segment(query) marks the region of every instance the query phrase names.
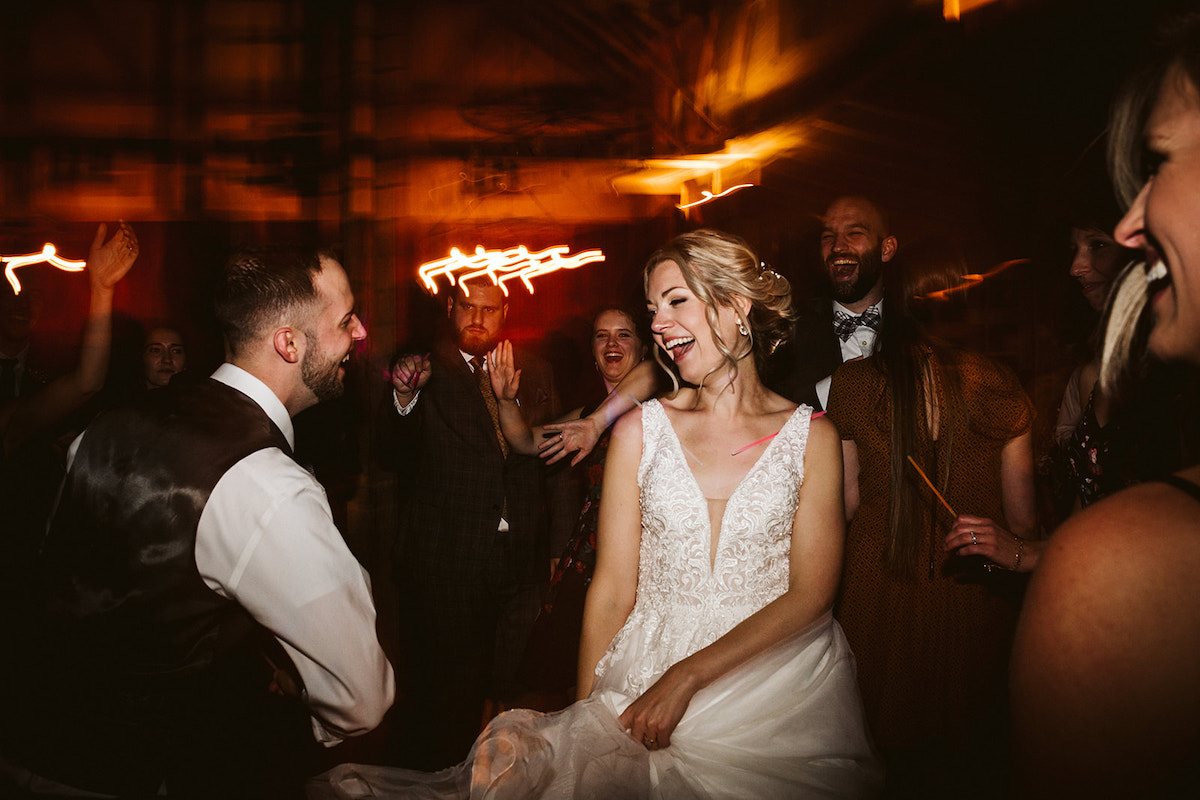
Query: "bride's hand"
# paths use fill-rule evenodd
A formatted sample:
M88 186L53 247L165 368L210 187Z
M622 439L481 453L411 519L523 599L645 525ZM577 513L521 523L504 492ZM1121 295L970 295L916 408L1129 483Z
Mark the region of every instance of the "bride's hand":
M619 720L634 739L651 751L669 746L671 734L686 711L692 697L699 688L677 663L620 715Z

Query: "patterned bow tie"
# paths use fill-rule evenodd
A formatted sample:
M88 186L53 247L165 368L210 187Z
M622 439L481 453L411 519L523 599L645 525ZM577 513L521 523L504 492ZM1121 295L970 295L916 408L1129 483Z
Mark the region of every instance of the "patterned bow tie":
M872 306L857 316L837 310L834 313L834 331L843 342L850 338L858 327L867 327L877 332L881 321L881 315L878 307Z

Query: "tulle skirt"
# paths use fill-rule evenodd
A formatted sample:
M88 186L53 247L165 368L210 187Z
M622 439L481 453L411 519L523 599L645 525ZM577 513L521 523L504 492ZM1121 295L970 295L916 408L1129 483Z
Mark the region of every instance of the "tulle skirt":
M857 687L853 657L838 624L827 616L815 626L775 646L697 692L671 738L671 746L651 752L634 739L619 724L618 716L634 699L612 688L621 671L636 666L614 659L588 698L552 715L517 709L499 716L484 730L463 764L435 773L344 763L311 781L307 790L310 800L377 798L523 800L530 798L574 798L592 800L648 798L859 798L877 795L883 776L869 744Z

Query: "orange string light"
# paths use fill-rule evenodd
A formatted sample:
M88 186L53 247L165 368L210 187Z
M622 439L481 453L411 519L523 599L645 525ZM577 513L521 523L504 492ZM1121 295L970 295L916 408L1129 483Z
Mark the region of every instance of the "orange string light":
M15 274L17 268L39 263L48 263L61 270L72 272L84 271L87 262L63 259L57 255L56 248L51 243L46 243L41 252L24 255L0 257L0 263L6 263L4 274L15 294L19 294L21 290L21 285Z
M425 263L418 268L419 277L432 294L439 292L435 278L445 277L452 286L456 284L462 286L464 293L469 294L465 282L485 276L502 289L505 296L510 294L506 282L517 279L523 282L530 294L534 293L532 279L564 269L575 269L588 264L606 260L601 250L587 250L568 257L569 246L554 246L532 254L524 245L502 250L486 250L480 244L473 255L465 255L457 248L452 248L449 257Z

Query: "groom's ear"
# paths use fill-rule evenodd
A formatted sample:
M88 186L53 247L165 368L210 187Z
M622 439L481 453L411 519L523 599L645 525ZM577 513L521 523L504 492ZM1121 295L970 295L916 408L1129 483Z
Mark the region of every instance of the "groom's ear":
M303 349L306 343L302 333L294 328L286 326L277 329L273 335L272 340L276 353L288 363L297 363L303 355Z

